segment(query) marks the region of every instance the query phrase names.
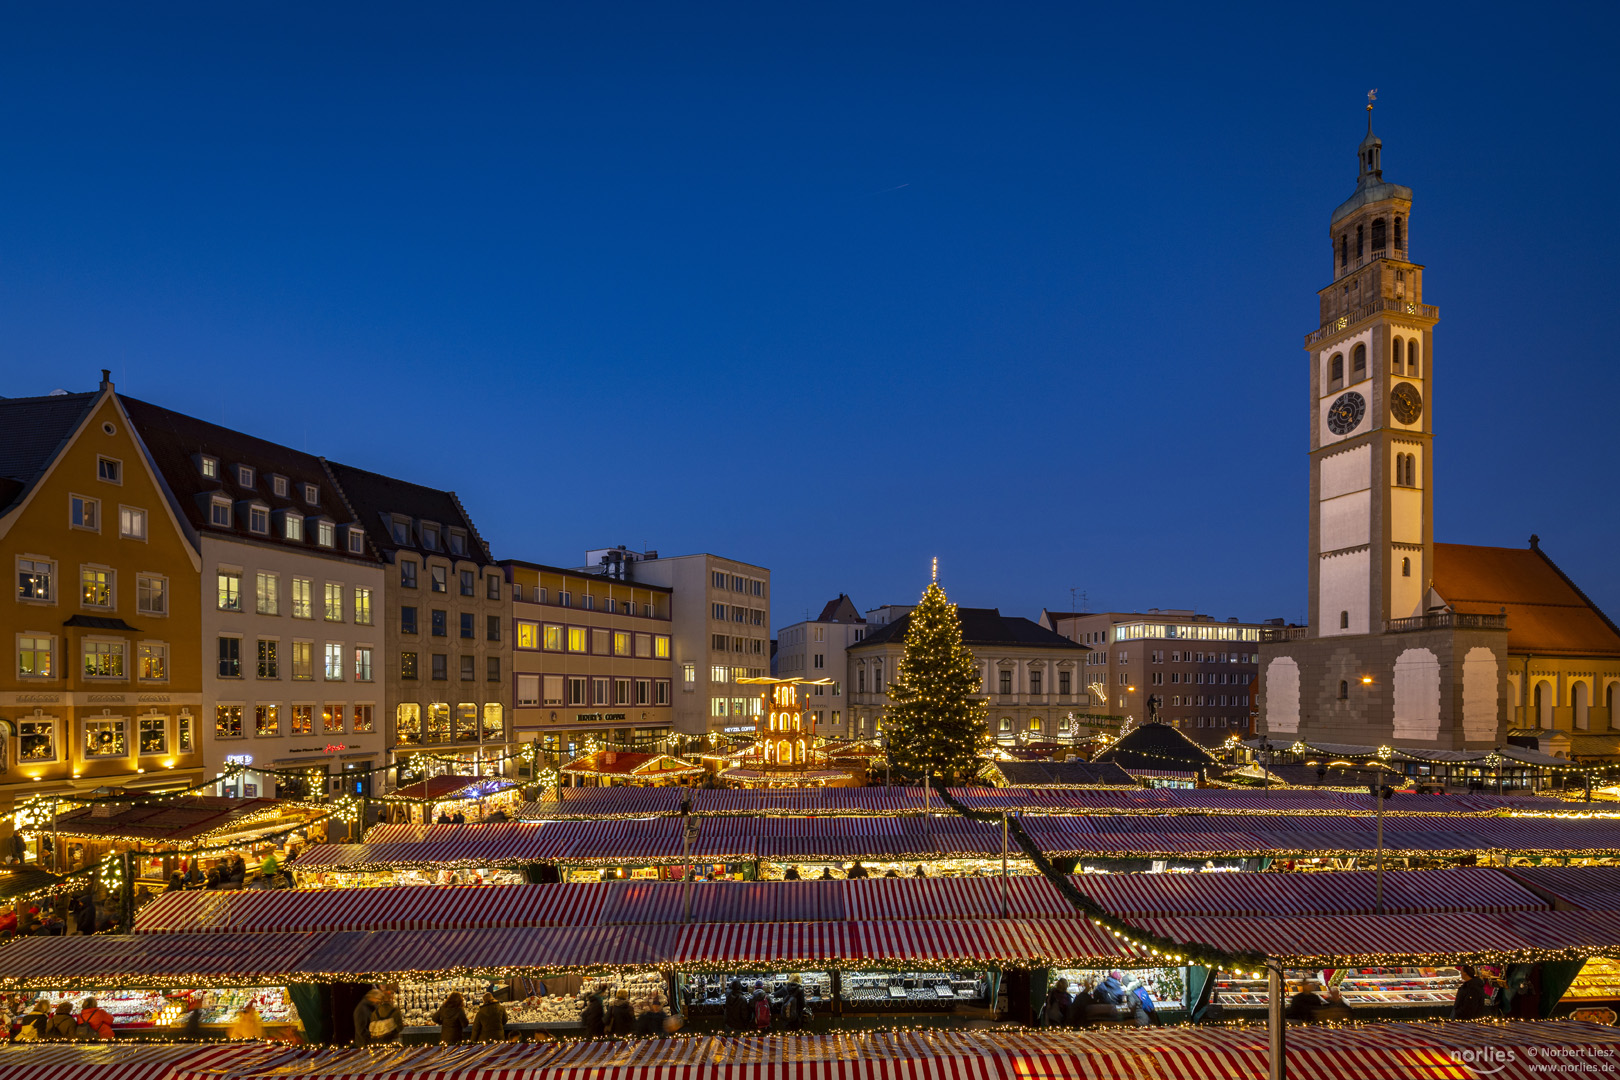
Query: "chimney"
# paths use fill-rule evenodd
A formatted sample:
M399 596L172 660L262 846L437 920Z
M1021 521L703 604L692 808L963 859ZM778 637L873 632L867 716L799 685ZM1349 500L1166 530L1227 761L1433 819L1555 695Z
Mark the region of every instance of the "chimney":
M100 389L103 391L108 391L113 389L113 384L110 378L110 369L101 369L101 376Z

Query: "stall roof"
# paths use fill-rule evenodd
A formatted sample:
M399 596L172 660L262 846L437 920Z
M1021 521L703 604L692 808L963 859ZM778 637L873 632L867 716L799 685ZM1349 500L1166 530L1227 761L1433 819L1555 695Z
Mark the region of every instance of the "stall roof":
M1620 910L1620 867L1564 867L1543 866L1512 868L1506 872L1532 890L1564 905L1590 910Z
M1118 765L1111 763L1095 763L1078 760L1052 761L1025 760L1021 761L992 761L987 768L1000 775L1007 786L1036 789L1057 789L1111 787L1134 789L1139 787L1132 775Z
M55 824L60 835L101 840L132 840L146 842L192 843L213 835L242 830L263 818L267 830L285 825L288 818L320 816L326 812L294 801L270 799L236 799L198 795L167 797L134 796L130 801L103 802L61 813Z
M1072 877L1075 886L1109 912L1126 920L1148 916L1292 916L1373 914L1377 909L1377 873L1369 871L1343 871L1328 873L1261 874L1243 873L1085 874ZM1465 867L1417 871L1388 871L1383 876L1384 912L1391 915L1466 911L1489 913L1550 910L1552 906L1514 881L1507 873L1492 869Z
M557 789L551 799L519 803L512 811L513 816L521 820L668 816L680 813L682 802L690 793L686 788L611 787L607 788Z
M845 1031L820 1035L692 1036L675 1039L597 1040L356 1048L254 1043L206 1046L191 1044L20 1044L7 1049L0 1065L0 1080L333 1080L369 1077L379 1080L572 1080L608 1076L621 1080L884 1080L896 1077L936 1077L940 1080L1004 1080L1083 1076L1103 1080L1176 1080L1191 1076L1228 1080L1264 1080L1269 1056L1264 1026L1149 1028L1145 1029ZM1298 1080L1338 1080L1350 1076L1405 1080L1527 1079L1538 1075L1529 1066L1544 1060L1606 1060L1620 1054L1620 1032L1608 1025L1564 1020L1532 1024L1406 1023L1290 1028L1287 1071ZM1490 1061L1476 1070L1458 1059Z
M482 777L458 775L438 775L398 787L382 798L392 801L404 801L422 803L474 799L516 786L514 781L497 777Z

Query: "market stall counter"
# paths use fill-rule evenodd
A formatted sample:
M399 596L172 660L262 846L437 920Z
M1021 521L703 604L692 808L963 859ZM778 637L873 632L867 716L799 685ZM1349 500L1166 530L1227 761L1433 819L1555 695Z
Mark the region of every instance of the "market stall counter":
M44 1002L47 1014L53 1012L60 1003L67 1002L76 1015L85 999L94 998L98 1006L112 1017L115 1034L120 1038L176 1038L184 1034L192 1009L200 1010L200 1030L203 1037L225 1038L250 1002L256 1008L265 1038L302 1042L305 1026L287 986L253 987L194 989L170 988L166 989L46 990L21 994L21 1012L31 1008L35 1001Z

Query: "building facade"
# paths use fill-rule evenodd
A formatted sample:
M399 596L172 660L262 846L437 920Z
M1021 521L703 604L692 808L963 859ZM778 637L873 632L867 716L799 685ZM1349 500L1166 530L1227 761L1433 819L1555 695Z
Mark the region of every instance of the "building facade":
M1359 175L1356 191L1330 215L1331 283L1319 291L1320 327L1307 336L1310 425L1309 625L1266 631L1261 639L1261 725L1273 739L1452 749L1490 749L1506 738L1507 629L1503 614L1463 612L1431 603L1437 570L1433 534L1433 426L1436 308L1423 303L1424 268L1411 260L1412 190L1382 179L1381 142L1370 129L1358 149Z
M1252 687L1258 673L1259 643L1264 624L1243 624L1232 618L1222 622L1189 610L1150 609L1147 613L1043 613L1039 624L1091 649L1086 658L1084 682L1087 710L1146 721L1150 716L1171 724L1199 742L1215 745L1233 735L1246 736L1251 730Z
M708 554L661 558L656 551L634 552L622 547L592 550L581 570L670 589L673 656L677 683L672 712L673 729L684 734L702 734L712 731L753 731L760 708L758 694L738 679L764 677L770 668L770 571L760 566Z
M106 371L96 392L0 401L0 553L15 582L0 646L5 651L0 678L0 801L9 806L22 796L81 793L105 785L155 789L188 787L201 779L200 553L176 514Z
M675 691L670 588L517 560L505 560L500 564L512 597L513 741L538 741L543 749L571 755L584 750L588 738L618 746L638 745L656 750L672 729Z
M1076 728L1083 705L1082 677L1089 648L1024 618L1003 616L997 609L957 608L965 646L976 656L982 685L989 704L988 720L992 735L1001 740L1038 736L1065 736ZM847 646L847 680L854 725L848 737L865 738L881 734L883 715L889 703L886 690L898 669L910 617L908 612L878 627L870 627L862 640Z
M813 684L801 688L802 707L808 712L816 730L824 736L837 739L850 738L854 727L848 706L847 681L849 667L847 649L865 637L869 627L846 594L829 601L815 619L793 624L779 631L777 636L776 673L783 678L797 677ZM833 680L827 684L818 683L824 679Z
M375 769L388 764L381 681L385 665L383 631L387 617L382 563L341 492L314 456L127 397L123 402L180 516L197 538L202 561L199 609L203 700L200 739L205 775L219 776L228 765L327 773L329 792L372 793ZM230 796L300 796L307 790L304 780L279 780L270 772L243 772L222 779L215 793Z
M422 752L456 755L468 767L499 760L509 748L512 686L509 635L511 601L502 568L496 564L457 495L332 462L323 463L342 491L384 565L383 603L389 614L382 636L387 663L380 678L388 742L396 758Z

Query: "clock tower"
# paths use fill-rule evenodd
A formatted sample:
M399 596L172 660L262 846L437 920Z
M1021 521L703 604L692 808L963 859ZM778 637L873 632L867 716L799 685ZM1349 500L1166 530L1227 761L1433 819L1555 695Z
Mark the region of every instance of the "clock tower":
M1412 260L1412 190L1384 181L1381 142L1372 132L1370 105L1367 133L1357 150L1356 190L1329 217L1330 276L1319 292L1319 327L1306 336L1310 420L1309 457L1308 626L1265 628L1260 643L1259 731L1284 747L1297 740L1335 746L1393 746L1442 751L1491 747L1503 738L1506 629L1500 616L1456 611L1437 594L1433 516L1432 398L1436 309L1423 303L1424 268Z
M1305 338L1311 371L1309 634L1318 637L1382 633L1388 621L1422 615L1433 566L1431 395L1436 308L1422 304L1423 268L1411 260L1412 190L1383 180L1381 141L1372 133L1370 104L1367 135L1358 148L1357 190L1330 218L1331 282L1319 291L1321 327Z

